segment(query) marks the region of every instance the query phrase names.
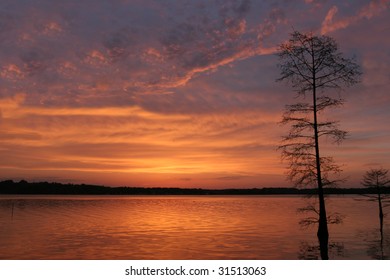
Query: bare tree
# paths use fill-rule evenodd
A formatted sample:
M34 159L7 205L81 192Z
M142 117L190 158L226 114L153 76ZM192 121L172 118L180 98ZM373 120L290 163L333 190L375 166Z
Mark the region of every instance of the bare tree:
M297 209L298 214L299 213L304 213L310 215L300 220L299 224L302 228L306 228L315 225L319 223L319 211L317 207L318 206L313 203L309 202L305 207L301 207ZM337 212L332 212L334 213L328 213L327 218L327 223L330 224L341 224L343 221L344 217L345 216Z
M320 155L320 138L324 137L331 138L334 142L339 143L347 137L347 132L339 129L337 121L327 120L320 120L319 116L327 109L341 106L344 102L337 93L335 97L325 94L330 90L334 90L338 93L345 87L351 86L358 82L361 74L359 66L353 59L347 59L339 52L335 40L327 36L317 36L311 33L302 33L294 31L288 42L281 44L278 55L281 62L279 66L282 76L276 81L287 81L304 101L308 96L309 101L286 106L286 110L283 116L282 124L291 124L290 132L283 139L282 145L278 146L282 152L282 158L289 162L288 178L293 182L296 187L317 187L319 204L318 217L318 229L317 234L321 249L321 255L322 259L328 259L328 243L329 235L323 187L337 183L330 175L341 172L340 167L335 164L332 157L325 157Z
M379 169L372 169L366 172L361 183L364 186L368 188L373 188L374 192L373 194L361 194L366 197L368 201L378 202L379 218L380 224L381 242L383 239L383 221L385 214L382 208L390 206L390 195L385 193L384 192L385 188L390 186L390 180L388 176L388 170L381 168Z

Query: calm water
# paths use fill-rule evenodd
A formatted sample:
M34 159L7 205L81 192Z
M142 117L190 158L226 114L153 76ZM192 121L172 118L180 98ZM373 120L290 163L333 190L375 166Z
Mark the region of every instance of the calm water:
M319 258L316 235L316 226L303 229L299 226L299 221L308 215L296 213L296 209L307 205L307 199L295 196L115 196L0 196L0 259L314 259ZM345 215L342 225L330 225L330 250L329 254L331 259L367 259L390 258L389 223L385 221L385 237L381 247L376 203L356 201L352 196L331 197L328 203L328 210Z

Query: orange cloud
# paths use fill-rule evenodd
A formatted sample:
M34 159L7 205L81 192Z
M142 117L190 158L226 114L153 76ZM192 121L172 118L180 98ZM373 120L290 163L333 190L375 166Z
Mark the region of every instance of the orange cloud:
M107 60L103 53L98 50L90 50L86 55L84 61L89 64L94 65L99 65L106 64L107 62Z
M17 65L13 64L10 64L3 67L0 73L0 76L5 79L12 80L10 81L15 81L24 77L24 74L22 70Z
M273 127L279 118L278 115L250 112L194 115L152 113L138 107L114 108L44 108L23 106L23 95L1 101L2 120L1 125L4 132L0 138L1 147L0 156L8 159L0 164L0 169L36 170L37 174L46 171L52 173L68 171L85 173L103 172L107 178L109 173L128 174L129 178L134 174L151 174L179 178L208 174L208 180L217 186L225 181L220 178L232 176L250 181L251 176L260 176L259 172L270 174L280 174L283 168L270 162L278 155L274 148L273 134L262 134L261 131L266 127ZM175 184L184 183L178 179L172 180Z
M44 25L43 32L46 35L53 35L61 33L63 30L59 23L52 21L53 22L49 22Z

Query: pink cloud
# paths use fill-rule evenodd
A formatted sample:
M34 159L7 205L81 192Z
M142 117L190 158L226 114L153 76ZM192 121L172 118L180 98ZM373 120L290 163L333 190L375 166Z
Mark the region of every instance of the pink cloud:
M339 10L337 6L333 6L328 12L322 24L321 33L324 34L330 33L337 30L344 29L353 24L354 24L363 19L370 19L375 16L388 9L390 1L388 0L374 0L367 5L361 8L355 15L337 20L335 18Z

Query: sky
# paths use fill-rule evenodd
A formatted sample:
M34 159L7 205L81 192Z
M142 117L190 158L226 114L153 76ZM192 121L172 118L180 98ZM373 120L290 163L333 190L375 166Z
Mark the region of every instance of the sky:
M285 105L297 102L297 96L287 84L275 82L279 76L277 48L295 30L334 37L345 57L355 57L363 72L361 83L340 93L346 101L344 106L322 117L340 120L340 127L349 132L348 139L336 146L322 142L322 153L333 157L342 167L347 187L358 187L363 174L371 168L390 168L390 0L363 1L303 0L159 0L33 0L2 0L0 4L0 179L96 184L114 186L227 188L280 187L292 186L286 179L286 167L277 148L288 127L280 125Z

